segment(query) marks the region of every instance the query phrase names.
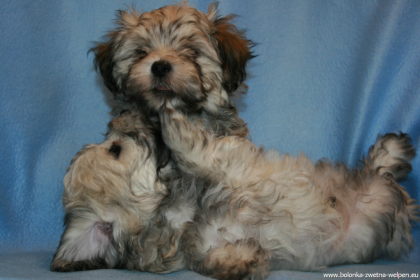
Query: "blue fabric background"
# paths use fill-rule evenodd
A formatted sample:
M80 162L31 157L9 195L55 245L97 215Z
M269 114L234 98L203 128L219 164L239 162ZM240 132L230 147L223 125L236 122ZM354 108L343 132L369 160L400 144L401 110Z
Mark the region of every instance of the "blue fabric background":
M250 89L247 95L236 99L241 115L249 125L253 141L257 144L295 155L302 151L315 161L323 157L346 162L353 167L380 133L404 131L411 135L415 145L419 146L420 126L420 1L363 1L247 1L222 0L219 6L221 14L237 13L236 25L247 30L248 37L259 44L253 49L258 56L249 63L247 83ZM84 144L102 141L109 118L102 80L93 68L93 56L86 51L113 26L114 10L126 8L133 0L103 1L45 1L0 1L0 253L54 251L59 243L64 215L61 202L63 178L71 159ZM413 161L413 171L403 184L414 199L420 199L420 156ZM418 225L413 229L417 245L404 262L420 263L420 229ZM173 2L172 1L133 1L138 9L151 10ZM189 4L205 12L210 1L191 0Z

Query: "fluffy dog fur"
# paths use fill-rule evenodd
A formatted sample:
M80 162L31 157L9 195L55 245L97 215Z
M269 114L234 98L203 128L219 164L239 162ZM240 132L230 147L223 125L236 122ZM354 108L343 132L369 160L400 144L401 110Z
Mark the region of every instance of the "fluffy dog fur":
M184 172L201 176L219 182L217 186L207 189L199 199L200 208L194 220L184 232L182 245L190 269L220 279L262 279L266 277L269 269L287 269L310 270L337 264L370 262L380 256L396 257L413 245L410 222L418 219L418 208L407 192L396 182L412 170L409 162L415 155L415 151L410 143L411 139L405 134L390 134L380 137L363 160L363 164L359 169L351 170L341 163L333 164L325 160L313 164L304 154L294 158L287 155L281 156L275 151L265 152L255 147L248 139L232 136L220 137L202 129L200 124L192 124L187 117L170 107L161 114L164 141L172 151L174 159Z
M200 119L209 130L221 135L248 136L247 126L238 115L237 110L230 98L235 92L243 92L247 89L243 82L246 77L245 67L248 60L253 57L250 48L253 44L231 23L232 15L220 17L217 11L217 3L211 4L206 15L185 4L174 5L139 14L133 8L129 11L119 11L117 17L117 28L109 33L102 42L97 44L92 50L95 54L95 63L103 77L104 82L115 98L114 109L118 114L122 109L130 109L133 104L151 116L157 115L158 110L167 99L176 101L177 106L187 112L190 119ZM158 119L151 117L155 124L159 123Z
M303 155L295 158L257 149L246 137L249 132L230 99L233 94L244 90L245 64L252 56L250 49L252 43L230 23L232 16L222 17L217 16L217 4L210 5L206 15L183 3L140 14L133 10L119 13L116 29L93 49L96 64L115 99L114 114L118 116L110 124L106 139L102 144L85 146L73 159L64 180L65 230L51 266L52 271L70 271L103 268L124 268L163 273L189 268L200 273L221 279L265 279L269 269L294 269L309 270L335 264L369 262L381 255L396 257L413 244L409 223L416 219L418 208L403 188L395 183L411 170L410 160L416 155L407 135L388 134L378 139L359 169L350 170L342 164L333 164L323 160L315 164ZM161 177L160 170L168 168L177 176Z
M65 190L63 200L66 212L66 228L51 267L53 271L70 271L103 268L123 268L162 273L188 268L202 274L221 279L264 279L270 269L288 269L311 270L330 265L369 262L380 256L396 257L413 245L410 222L417 219L417 206L396 180L403 178L411 169L410 160L416 155L407 135L388 134L377 139L359 169L349 170L342 164L332 164L324 160L314 164L304 155L294 158L287 155L279 156L276 151L265 152L257 148L247 139L234 136L221 137L202 129L202 124L191 123L185 115L170 108L161 113L164 142L171 148L176 162L181 169L200 178L186 175L164 186L159 179L156 171L160 148L156 145L158 134L146 118L138 112L126 112L112 121L106 140L102 144L85 146L73 159L64 180Z
M117 17L117 28L109 33L101 43L97 43L93 49L96 67L101 73L105 83L115 99L112 105L114 115L118 115L125 110L138 111L142 124L147 124L143 130L148 147L151 151L154 162L147 165L149 169L156 167L160 179L171 182L168 185L171 190L181 189L182 184L194 184L189 177L176 169L171 162L169 150L161 142L158 114L158 110L166 100L171 100L188 113L189 119L199 119L207 129L221 135L236 135L242 137L248 136L248 130L230 99L236 92L245 93L246 86L242 83L246 76L245 68L247 62L252 56L250 49L252 42L246 39L243 33L230 23L233 16L220 17L217 12L217 3L210 5L207 14L202 13L184 3L140 14L133 9L129 11L119 11ZM111 267L124 267L158 272L163 271L167 272L182 266L179 261L172 261L177 264L158 264L162 248L150 251L152 256L139 260L138 256L143 250L127 250L128 247L138 248L145 244L133 245L136 238L132 228L140 225L125 222L131 220L120 213L116 216L124 216L118 224L107 222L111 219L105 210L91 209L90 203L97 198L93 193L89 201L83 206L80 214L73 206L79 198L70 196L76 188L81 200L87 199L83 185L91 186L84 179L74 180L70 171L84 164L84 170L93 178L103 174L102 179L92 179L97 185L94 190L106 192L106 184L117 180L117 176L107 177L107 170L112 174L119 171L103 160L108 158L104 150L101 160L94 161L95 155L100 148L121 149L122 145L113 146L113 137L131 139L133 135L126 135L112 124L107 140L101 145L91 145L84 148L72 162L64 183L66 190L63 200L66 210L65 230L57 253L51 266L51 270L66 271ZM122 194L115 191L116 201L127 200L133 205L127 207L133 210L136 199L121 198ZM102 196L99 205L108 204ZM143 217L141 206L136 214ZM89 158L94 158L89 162L81 164ZM135 124L130 131L138 130ZM116 234L109 234L119 228ZM137 181L145 181L138 177ZM175 255L174 259L182 259ZM153 178L153 173L147 173ZM166 246L166 240L161 242Z

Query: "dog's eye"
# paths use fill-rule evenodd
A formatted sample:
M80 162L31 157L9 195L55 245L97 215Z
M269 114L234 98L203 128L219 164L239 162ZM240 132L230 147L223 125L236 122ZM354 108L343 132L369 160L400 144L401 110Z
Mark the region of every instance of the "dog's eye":
M141 49L137 49L136 52L136 53L139 58L143 58L147 56L147 52L145 50Z
M118 158L121 152L121 146L118 142L114 141L111 146L109 150L109 152L115 159L119 159Z
M187 48L183 49L184 52L187 56L195 58L199 56L199 52L195 49L190 47L185 47Z

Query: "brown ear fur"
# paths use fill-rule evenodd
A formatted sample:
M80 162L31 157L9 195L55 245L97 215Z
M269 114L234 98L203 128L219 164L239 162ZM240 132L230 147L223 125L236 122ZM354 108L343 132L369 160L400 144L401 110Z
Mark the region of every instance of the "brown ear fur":
M246 38L243 32L239 31L230 21L236 16L233 15L229 15L222 18L217 18L214 22L214 36L217 41L217 46L219 58L221 60L223 72L223 86L228 93L234 92L246 78L246 64L248 60L254 57L249 49L253 47L254 43Z
M94 65L95 63L95 69L100 72L104 80L105 86L115 95L123 93L121 77L116 78L113 71L115 65L114 58L115 52L119 45L122 37L121 34L126 30L134 27L137 25L140 15L136 11L134 6L127 11L123 11L121 10L117 11L117 18L116 22L117 26L116 30L112 31L105 37L103 42L96 43L96 46L89 50L95 54Z
M114 50L114 43L117 36L117 32L112 32L106 36L107 40L101 43L97 43L96 46L89 50L95 54L94 62L95 68L102 75L105 86L111 91L114 95L121 92L121 90L118 85L115 79L113 74L114 64L113 59L114 53L113 48Z

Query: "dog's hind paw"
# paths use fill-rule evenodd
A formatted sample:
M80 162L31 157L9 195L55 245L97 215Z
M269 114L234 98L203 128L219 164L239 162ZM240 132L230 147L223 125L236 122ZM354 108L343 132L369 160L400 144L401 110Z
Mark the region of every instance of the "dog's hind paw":
M101 259L92 260L76 261L71 262L61 259L54 259L50 266L50 270L52 271L59 272L65 272L82 271L86 270L105 269L110 267L105 263L105 261Z
M379 136L375 144L369 149L369 153L367 158L365 158L365 162L368 168L378 173L379 175L390 174L397 180L406 176L412 169L410 162L416 155L415 149L411 143L411 139L408 134L401 133L399 134L389 133L383 136Z

